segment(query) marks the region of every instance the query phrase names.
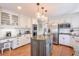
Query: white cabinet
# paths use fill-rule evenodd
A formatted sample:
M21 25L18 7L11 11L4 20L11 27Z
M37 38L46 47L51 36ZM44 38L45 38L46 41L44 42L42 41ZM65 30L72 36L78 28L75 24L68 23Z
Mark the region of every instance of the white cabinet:
M79 37L73 36L72 39L72 47L74 48L75 54L73 55L79 56Z
M10 25L10 14L5 12L1 12L1 24L4 25Z
M18 39L17 38L13 38L12 45L12 49L14 49L18 47L19 43L18 44Z
M21 45L24 45L30 43L30 35L28 34L24 35L23 35L20 37L21 41Z
M61 44L71 46L71 43L70 45L71 41L71 36L70 35L66 35L60 34L59 37L59 44Z
M26 38L27 44L31 42L30 34L27 34L25 40Z
M21 46L21 40L18 36L17 38L13 38L12 45L12 49L13 49L17 48Z
M62 35L59 35L59 44L63 44L64 42L64 37L63 39Z
M12 25L18 25L18 16L16 15L11 15L12 19Z
M30 35L28 34L24 35L23 35L20 37L13 38L12 47L12 49L14 49L27 44L30 43Z
M78 49L79 51L79 37L73 36L72 39L72 46L77 50Z
M0 12L0 24L3 25L18 25L18 21L19 17L18 15L13 13L13 14L10 12L8 12L3 10L1 11Z

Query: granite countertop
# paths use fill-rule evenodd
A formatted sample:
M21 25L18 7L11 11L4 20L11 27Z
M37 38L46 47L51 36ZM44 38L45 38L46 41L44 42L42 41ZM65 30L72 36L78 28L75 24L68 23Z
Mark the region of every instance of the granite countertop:
M0 39L0 43L5 42L8 40L11 41L15 38L22 37L20 36L25 35L27 34L22 34L22 35L18 35L13 37L5 37Z
M46 35L47 36L41 35L36 36L32 37L32 39L39 40L46 40L50 38Z
M19 36L9 37L5 37L0 39L1 40L9 39L13 38L20 37L20 34Z
M79 37L79 35L77 35L70 33L58 33L60 34L64 34L72 36Z
M79 37L79 35L75 35L71 34L71 36L78 37Z
M18 35L13 37L5 37L0 39L1 40L13 38L21 37L23 35L29 35L27 34L20 34L22 35Z

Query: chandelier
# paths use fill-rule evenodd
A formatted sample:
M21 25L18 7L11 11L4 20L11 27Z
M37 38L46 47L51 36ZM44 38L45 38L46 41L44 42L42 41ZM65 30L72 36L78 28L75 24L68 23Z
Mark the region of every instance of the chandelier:
M44 9L46 8L42 7L40 9L40 3L37 3L37 11L36 15L37 19L39 19L43 21L47 20L48 18L46 14L47 14L47 10ZM41 10L41 11L40 12L40 10Z

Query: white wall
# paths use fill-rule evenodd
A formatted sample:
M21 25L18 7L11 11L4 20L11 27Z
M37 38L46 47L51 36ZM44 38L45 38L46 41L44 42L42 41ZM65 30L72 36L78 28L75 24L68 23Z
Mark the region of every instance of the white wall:
M11 37L16 37L17 36L19 32L18 29L16 29L11 26L12 27L7 28L9 27L1 28L0 29L0 38L5 38L6 37L6 33L9 32L11 32Z
M19 22L19 26L23 28L30 27L31 27L31 19L29 17L22 15L20 15Z
M58 17L52 18L52 23L57 23L55 24L62 23L70 23L72 27L79 27L79 13L73 13L75 14L66 15Z

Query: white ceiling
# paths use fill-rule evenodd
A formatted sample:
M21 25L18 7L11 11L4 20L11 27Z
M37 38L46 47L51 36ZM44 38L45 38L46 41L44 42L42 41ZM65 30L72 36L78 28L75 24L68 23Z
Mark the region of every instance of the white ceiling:
M44 8L48 10L47 14L49 17L58 16L66 14L69 14L79 12L79 4L77 3L42 3L41 2L40 7L44 6L42 7L46 7ZM17 12L18 13L19 13L29 16L34 17L36 12L37 12L37 8L36 3L0 3L0 6L4 9L5 9ZM17 6L21 6L22 8L22 10L18 10L17 7ZM41 9L40 10L41 12Z

